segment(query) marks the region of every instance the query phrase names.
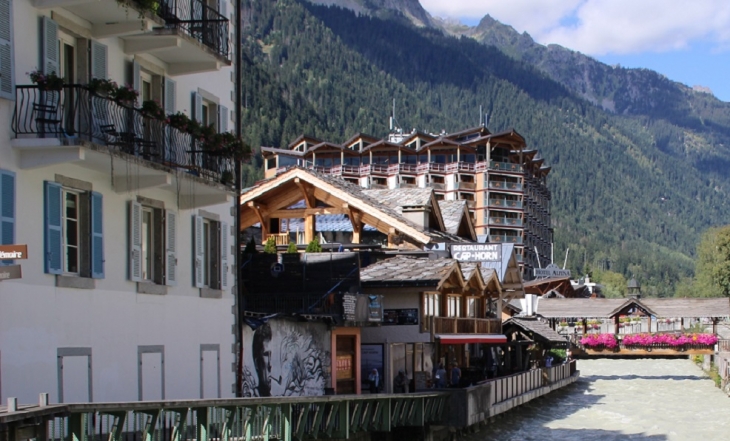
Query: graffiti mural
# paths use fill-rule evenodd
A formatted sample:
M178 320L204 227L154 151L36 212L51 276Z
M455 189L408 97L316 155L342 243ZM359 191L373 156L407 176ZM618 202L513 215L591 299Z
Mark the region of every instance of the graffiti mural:
M331 369L330 339L330 334L325 324L295 322L282 319L273 319L252 329L244 325L242 334L244 344L243 395L250 397L279 396L310 396L323 395L325 386L329 388Z

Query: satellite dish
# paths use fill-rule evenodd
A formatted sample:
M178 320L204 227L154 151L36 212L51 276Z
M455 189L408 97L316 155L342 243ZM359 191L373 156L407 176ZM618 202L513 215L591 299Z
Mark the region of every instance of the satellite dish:
M271 265L270 270L272 276L275 277L279 277L284 271L284 266L282 263L276 262Z

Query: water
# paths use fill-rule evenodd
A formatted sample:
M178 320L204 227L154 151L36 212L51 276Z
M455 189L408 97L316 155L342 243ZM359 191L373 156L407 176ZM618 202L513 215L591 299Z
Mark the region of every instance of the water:
M701 441L730 440L730 397L718 389L699 367L687 359L647 359L625 360L598 359L594 360L578 360L578 368L581 372L581 379L574 384L517 408L497 418L481 431L465 438L470 441L494 440L507 441L635 440L650 441L676 440Z

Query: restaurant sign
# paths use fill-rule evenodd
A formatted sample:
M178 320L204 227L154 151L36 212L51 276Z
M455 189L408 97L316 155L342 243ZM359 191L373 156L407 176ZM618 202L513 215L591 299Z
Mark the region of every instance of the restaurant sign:
M451 256L458 261L462 261L467 262L471 261L478 262L500 262L502 259L502 244L451 244Z
M543 268L534 268L534 277L571 277L571 273L569 269L562 269L555 264L550 264Z

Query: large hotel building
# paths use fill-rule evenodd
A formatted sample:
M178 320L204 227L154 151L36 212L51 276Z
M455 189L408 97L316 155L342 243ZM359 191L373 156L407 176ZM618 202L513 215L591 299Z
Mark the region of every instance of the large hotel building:
M551 194L546 181L551 168L545 165L537 150L528 148L525 139L514 130L493 133L481 126L454 133L429 134L414 131L408 135L394 130L385 140L362 134L356 134L342 144L326 142L307 136L300 136L285 149L262 147L261 151L265 161L265 178L271 178L293 166L306 167L325 174L336 176L365 188L433 188L438 200L465 200L473 219L477 234L486 237L486 241L492 243L514 243L525 276L531 279L532 270L551 262L553 235L550 217Z

